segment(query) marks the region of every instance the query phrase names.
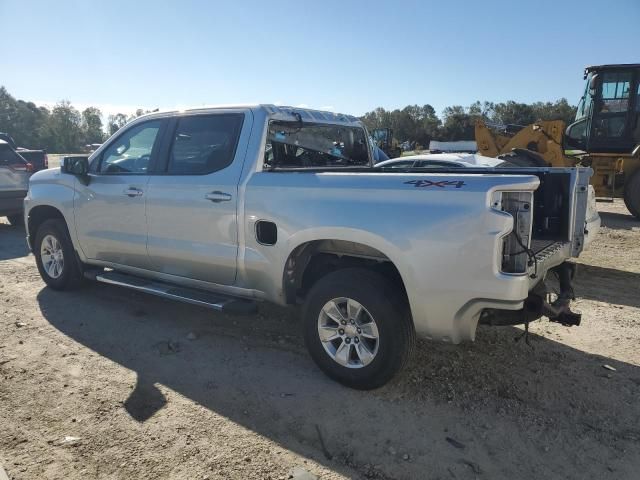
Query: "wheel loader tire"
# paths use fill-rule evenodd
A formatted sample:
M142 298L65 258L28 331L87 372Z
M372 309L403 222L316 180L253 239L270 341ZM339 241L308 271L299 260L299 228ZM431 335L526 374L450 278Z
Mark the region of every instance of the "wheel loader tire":
M630 213L640 220L640 170L637 170L629 179L625 184L624 195L624 201L626 206Z
M517 148L508 153L500 155L497 158L504 161L506 163L499 166L504 168L515 167L548 167L549 165L543 158L541 155L536 152L524 149Z

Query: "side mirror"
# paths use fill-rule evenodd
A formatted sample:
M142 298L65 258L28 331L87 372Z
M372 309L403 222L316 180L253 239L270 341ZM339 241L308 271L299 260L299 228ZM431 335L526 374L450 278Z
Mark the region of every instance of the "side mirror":
M88 157L84 156L71 156L67 157L63 157L61 168L62 173L70 174L76 176L84 185L88 184L89 177L88 174L89 170L89 166Z

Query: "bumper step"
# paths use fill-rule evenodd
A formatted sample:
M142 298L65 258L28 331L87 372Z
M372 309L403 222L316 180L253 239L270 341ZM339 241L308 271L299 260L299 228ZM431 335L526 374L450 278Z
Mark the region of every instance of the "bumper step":
M170 299L201 306L226 313L235 314L249 314L257 312L257 305L254 301L222 295L202 290L187 288L146 279L114 271L85 272L87 277L99 282L119 286Z

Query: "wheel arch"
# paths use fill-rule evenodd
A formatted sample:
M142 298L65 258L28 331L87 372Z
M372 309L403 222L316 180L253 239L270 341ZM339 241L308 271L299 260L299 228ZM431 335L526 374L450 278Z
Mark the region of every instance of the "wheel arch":
M42 223L50 219L59 219L65 222L68 231L69 227L63 214L59 209L50 205L37 205L29 210L28 215L28 222L27 226L29 245L33 252L36 233Z
M293 304L297 302L298 298L303 297L318 280L329 273L342 269L356 267L365 268L382 273L396 285L403 297L407 298L405 283L400 270L392 259L379 249L366 244L350 240L327 238L302 242L292 249L286 260L282 276L282 282L284 299L286 304Z

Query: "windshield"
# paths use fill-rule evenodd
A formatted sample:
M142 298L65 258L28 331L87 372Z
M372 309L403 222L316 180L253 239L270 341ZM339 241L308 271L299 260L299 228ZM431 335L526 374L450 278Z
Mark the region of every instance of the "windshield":
M578 121L588 116L593 101L593 97L590 93L590 86L594 73L592 72L588 74L586 81L585 90L582 97L579 102L576 113L575 121Z
M365 130L361 127L347 127L338 125L316 124L305 124L298 122L270 121L265 150L264 168L347 167L369 165L369 153Z

